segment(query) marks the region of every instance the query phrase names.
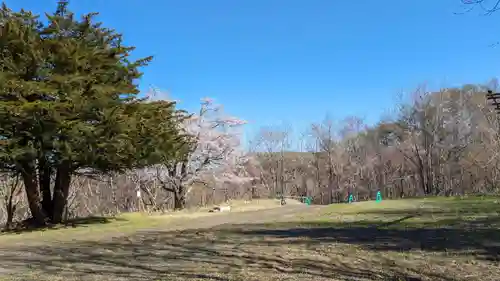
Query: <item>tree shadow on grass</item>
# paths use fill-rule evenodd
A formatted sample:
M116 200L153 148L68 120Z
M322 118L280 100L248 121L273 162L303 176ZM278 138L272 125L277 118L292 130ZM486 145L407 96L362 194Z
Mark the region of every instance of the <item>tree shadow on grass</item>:
M343 223L335 222L325 222L321 223L313 222L300 222L280 223L278 229L270 229L265 225L259 226L255 225L250 229L244 229L236 230L239 235L274 237L284 239L302 237L307 239L309 244L311 240L326 243L342 243L359 245L368 250L381 251L405 251L416 250L432 252L454 252L458 254L472 254L481 259L493 262L500 262L500 239L499 230L490 226L500 223L500 216L483 218L469 221L462 221L455 219L445 219L430 223L421 223L398 225L417 215L408 215L391 222L367 221ZM290 243L302 243L301 239Z
M50 224L42 227L36 226L28 221L19 222L9 227L8 229L4 228L0 233L7 234L13 234L11 233L20 234L30 232L38 231L53 230L58 230L58 229L71 227L73 228L82 227L86 227L98 224L106 224L118 221L126 221L122 218L113 217L91 216L90 217L76 218L68 220L61 224Z
M305 246L319 244L326 247L325 238L335 240L331 235L345 236L351 233L328 232L324 230L291 229L285 230L259 230L260 225L235 225L240 230L231 230L235 226L225 225L219 228L165 232L141 232L128 237L123 237L97 242L83 242L41 247L27 247L14 250L0 251L1 266L12 270L13 276L27 280L44 280L40 277L32 278L19 274L25 271L35 272L49 280L55 277L62 277L66 280L83 280L87 278L94 280L213 280L221 281L232 280L371 280L404 281L434 280L449 281L458 280L440 273L430 272L420 272L413 268L405 268L395 263L393 259L380 255L369 257L360 256L355 252L342 252L331 254L326 258L314 249ZM269 241L272 237L307 236L306 240L275 239ZM369 242L367 238L360 240L348 240L352 242Z
M396 209L384 209L381 202L380 208L372 209L356 213L356 215L373 219L350 222L296 222L280 224L279 229L269 229L264 226L240 231L245 235L259 235L285 238L290 237L305 237L315 240L355 244L371 250L382 251L402 251L417 250L433 252L462 252L471 253L484 260L496 262L500 261L500 206L498 197L487 197L483 200L476 197L463 199L459 198L425 202L424 208L411 208L406 210Z
M399 216L391 221L325 222L288 222L268 224L227 224L209 229L174 231L143 231L130 236L110 239L102 241L80 242L41 247L27 247L0 251L1 268L10 269L15 277L25 280L51 280L56 276L65 280L215 280L219 281L234 280L375 280L400 281L439 280L443 281L466 280L496 280L495 276L500 276L498 261L500 241L498 230L490 227L500 221L499 216L463 221L456 218L418 222L418 216L427 215L410 211L406 213L399 210ZM453 252L457 255L472 255L473 260L480 260L481 265L473 268L479 272L466 272L471 269L462 269L464 274L455 273L455 268L447 269L454 257L450 258L435 271L431 260L424 253L443 253ZM400 253L417 250L417 257L406 263ZM35 278L21 275L22 272L36 272L40 275ZM487 267L491 272L484 272Z

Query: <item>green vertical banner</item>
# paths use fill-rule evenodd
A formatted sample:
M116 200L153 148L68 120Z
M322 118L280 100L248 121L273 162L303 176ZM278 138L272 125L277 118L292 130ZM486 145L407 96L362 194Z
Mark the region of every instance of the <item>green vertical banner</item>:
M376 195L376 202L381 202L382 200L381 192L379 190Z
M311 197L306 197L305 199L305 203L307 206L311 205L312 200Z

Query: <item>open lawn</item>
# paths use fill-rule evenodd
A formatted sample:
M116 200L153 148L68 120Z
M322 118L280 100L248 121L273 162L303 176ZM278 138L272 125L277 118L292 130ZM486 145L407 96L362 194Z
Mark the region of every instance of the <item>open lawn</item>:
M326 206L307 206L300 204L288 204L283 207L265 208L246 211L214 214L195 212L163 216L143 216L136 214L122 216L115 219L98 219L77 222L68 228L25 233L0 235L0 244L0 280L257 280L444 280L500 280L500 198L486 197L461 198L435 198L341 204Z

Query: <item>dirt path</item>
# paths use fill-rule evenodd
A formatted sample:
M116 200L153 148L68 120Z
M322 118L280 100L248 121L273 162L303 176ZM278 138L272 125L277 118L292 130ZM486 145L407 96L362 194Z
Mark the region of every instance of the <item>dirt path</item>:
M311 213L325 207L321 206L308 206L300 204L292 205L262 210L228 213L219 213L212 216L193 218L188 220L184 219L175 219L169 224L168 229L169 231L175 230L198 229L209 228L222 225L237 224L271 223L273 222L286 221L292 220L302 213ZM150 228L145 231L151 230Z

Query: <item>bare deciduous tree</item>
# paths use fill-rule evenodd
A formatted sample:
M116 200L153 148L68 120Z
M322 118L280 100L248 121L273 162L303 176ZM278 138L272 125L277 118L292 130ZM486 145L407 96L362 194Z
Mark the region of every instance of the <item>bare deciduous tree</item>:
M275 197L279 194L283 196L286 191L285 182L286 182L285 167L285 152L290 149L290 141L291 127L284 125L281 126L274 126L262 127L259 132L254 141L254 149L258 150L259 157L265 161L266 165L261 175L262 177L267 178L265 182L272 184L267 186L271 197Z

